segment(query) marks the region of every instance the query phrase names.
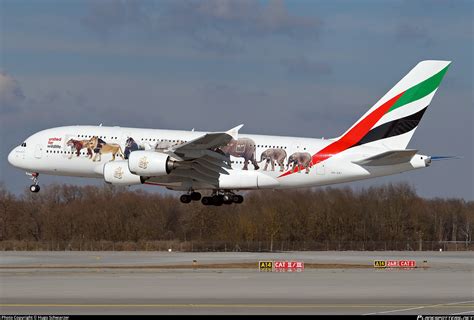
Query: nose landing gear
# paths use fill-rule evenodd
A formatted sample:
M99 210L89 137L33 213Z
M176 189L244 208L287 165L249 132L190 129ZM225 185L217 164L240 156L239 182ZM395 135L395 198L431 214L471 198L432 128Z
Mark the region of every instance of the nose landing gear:
M30 178L33 182L33 183L30 187L30 191L34 193L36 193L40 191L39 180L39 173L34 172L32 173L27 173L29 172L25 173L30 176Z

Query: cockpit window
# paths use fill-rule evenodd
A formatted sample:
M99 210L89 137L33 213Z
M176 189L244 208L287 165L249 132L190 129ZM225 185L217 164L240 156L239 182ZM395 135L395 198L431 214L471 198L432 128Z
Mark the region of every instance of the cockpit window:
M26 142L23 142L21 145L21 147L26 147Z

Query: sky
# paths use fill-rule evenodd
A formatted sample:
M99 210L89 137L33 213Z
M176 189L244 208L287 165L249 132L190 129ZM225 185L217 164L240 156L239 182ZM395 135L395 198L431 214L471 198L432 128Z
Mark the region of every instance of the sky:
M10 192L19 193L31 184L25 174L7 163L8 152L34 132L50 127L79 124L95 124L167 129L222 131L243 123L242 133L327 138L339 136L356 121L412 68L420 61L430 59L453 61L408 147L430 155L459 155L461 159L437 162L427 169L345 185L356 189L388 183L407 182L423 197L455 197L473 201L473 135L473 74L474 18L472 1L426 0L348 1L284 0L203 0L143 1L121 0L84 1L72 0L0 0L0 180ZM100 180L41 176L42 187L50 183L87 184L102 185ZM152 186L147 191L159 191Z

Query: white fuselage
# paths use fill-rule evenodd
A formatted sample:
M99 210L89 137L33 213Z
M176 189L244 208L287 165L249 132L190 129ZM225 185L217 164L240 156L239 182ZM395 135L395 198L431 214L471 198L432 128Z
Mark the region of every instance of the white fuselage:
M396 165L365 167L352 162L385 151L379 148L367 146L356 146L332 155L328 158L307 168L302 168L284 176L283 173L294 170L293 164L288 165L288 158L294 153L307 153L313 155L335 141L331 139L321 139L239 134L239 138L249 138L255 142L255 159L258 163L258 171L250 159L244 171L246 159L240 157L230 156L232 164L231 174L226 177L226 189L260 189L269 188L273 189L318 186L370 178L398 173L426 166L426 156L417 155L409 162ZM125 141L131 136L143 150L154 150L159 142L172 144L189 141L202 136L206 132L95 126L65 126L40 131L27 138L23 144L13 149L7 158L13 166L30 172L66 176L96 178L104 178L103 171L104 164L112 160L112 153L104 154L99 158L88 155L86 149L82 149L78 156L75 149L67 144L70 139L85 140L97 136L109 143L120 145L124 149ZM175 190L202 189L215 189L220 188L203 185L191 179L171 176L151 179L146 183L161 185ZM273 171L271 162L261 161L261 153L269 149L283 149L286 154L283 167L274 160ZM261 182L263 175L276 182L269 183L260 183L254 186L241 185L243 175L258 175ZM118 155L114 161L122 160Z

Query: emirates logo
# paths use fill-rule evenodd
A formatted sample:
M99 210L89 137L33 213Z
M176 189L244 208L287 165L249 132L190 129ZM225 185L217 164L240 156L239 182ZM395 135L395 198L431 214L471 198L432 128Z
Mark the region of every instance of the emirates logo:
M139 162L138 166L143 169L146 169L148 165L149 161L148 161L146 156L142 157L139 161Z
M117 179L122 179L124 172L122 168L123 167L118 167L114 172L114 177Z

